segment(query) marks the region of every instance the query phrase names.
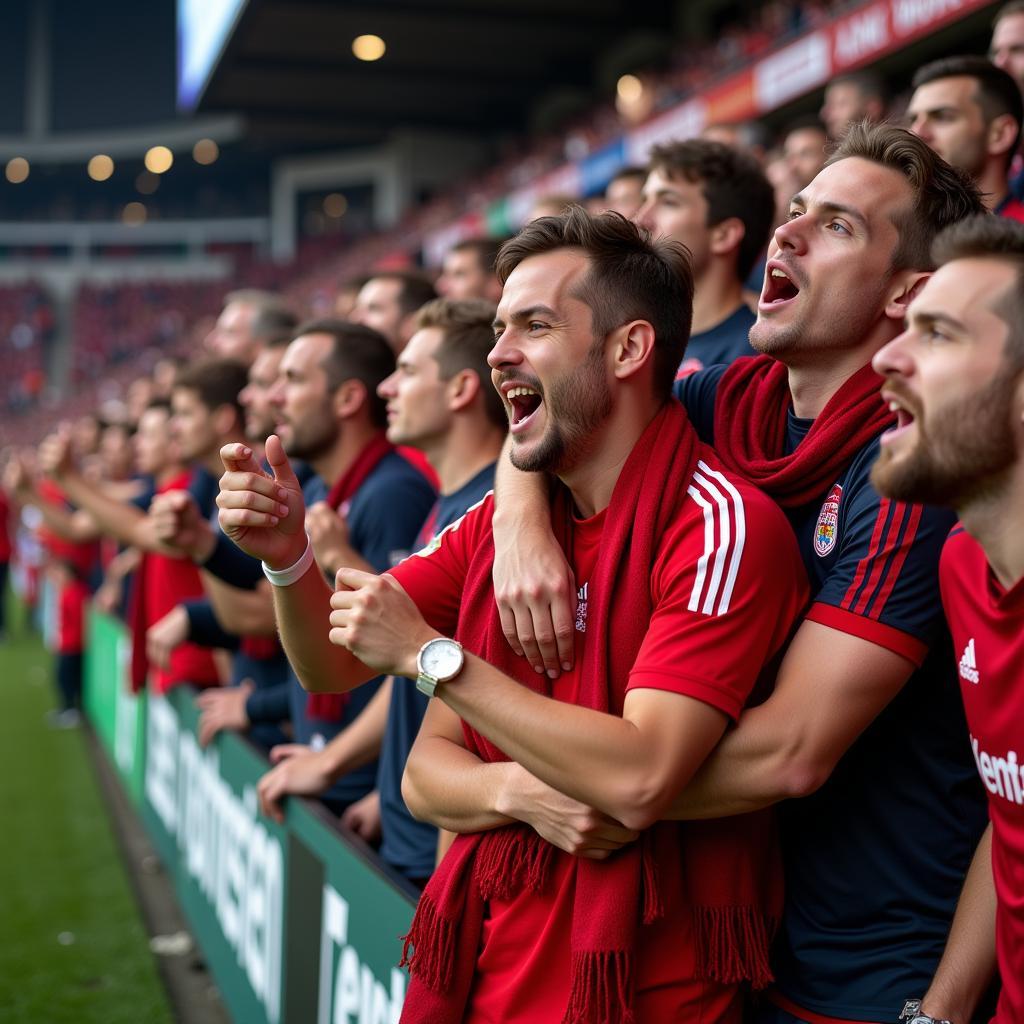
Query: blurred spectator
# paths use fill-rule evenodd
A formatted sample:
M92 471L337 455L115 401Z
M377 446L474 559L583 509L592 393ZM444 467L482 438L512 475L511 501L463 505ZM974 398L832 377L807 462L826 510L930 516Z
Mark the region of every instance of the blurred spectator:
M731 362L740 356L754 354L747 339L755 318L743 298L744 282L767 243L774 211L774 192L754 158L720 142L692 139L653 147L649 174L644 189L644 201L635 221L654 235L684 244L691 254L695 288L692 331L680 373L689 373L708 365Z
M755 120L731 123L717 123L706 126L701 133L701 138L722 143L747 152L756 158L760 164L764 164L771 144L771 133L762 122Z
M11 507L4 489L0 486L0 644L5 643L7 638L6 612L7 582L9 568L13 551L11 537Z
M1009 73L1015 80L1020 90L1024 91L1024 0L1014 0L999 10L994 21L992 37L989 50L989 57L996 66Z
M358 301L359 293L369 279L365 274L347 278L339 285L333 301L333 310L336 317L343 320L350 320Z
M530 212L526 218L527 222L546 216L558 216L565 212L566 208L579 202L576 198L567 194L553 194L540 197L535 200Z
M602 209L619 213L628 219L633 219L639 210L643 200L643 187L647 177L647 169L639 166L627 166L618 171L607 185Z
M422 550L492 489L495 463L508 427L503 403L491 383L487 356L493 345L494 306L482 300L438 300L425 305L418 315L418 329L399 358L397 370L379 385L379 395L387 401L389 441L418 448L428 456L441 481L441 494L414 543L414 550ZM282 762L262 779L258 791L264 812L279 817L284 794L318 794L357 765L367 751L380 758L376 793L347 810L343 822L366 838L373 838L375 824L382 834L381 855L387 864L421 887L434 869L438 830L412 818L401 795L401 774L429 701L409 679L388 680L361 718L319 751L303 751Z
M920 68L913 78L914 91L907 112L910 129L950 164L966 172L975 180L989 209L1015 220L1024 221L1024 205L1011 195L1008 178L1010 166L1019 144L1024 113L1024 103L1013 77L982 57L970 55L943 58Z
M782 146L784 156L797 191L805 187L818 173L824 166L828 136L821 122L813 115L806 115L790 123L785 131Z
M859 71L833 79L826 88L820 116L828 135L832 140L837 141L843 137L851 123L881 121L885 116L888 102L885 87L880 76L870 71Z
M476 238L465 240L455 244L444 257L442 272L437 283L437 290L443 297L454 300L479 299L496 304L501 294L501 285L495 274L494 265L496 256L503 239Z
M231 359L250 364L261 346L273 339L292 336L298 320L281 297L273 293L249 289L229 293L225 299L224 307L206 341L206 345L215 356L222 359Z
M354 322L371 328L385 337L395 354L400 353L414 332L415 314L427 302L437 297L433 284L422 274L412 271L389 270L374 273L360 290L358 300L350 318Z

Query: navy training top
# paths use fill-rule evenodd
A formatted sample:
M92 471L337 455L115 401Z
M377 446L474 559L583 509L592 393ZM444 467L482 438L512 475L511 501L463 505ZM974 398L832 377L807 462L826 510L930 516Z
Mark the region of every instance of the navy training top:
M955 667L939 599L937 576L939 553L955 517L950 511L884 500L870 484L869 472L880 447L876 437L856 455L826 494L804 508L785 510L797 534L814 597L806 618L879 644L908 658L918 666L900 692L842 758L828 781L813 795L779 805L786 880L786 906L773 957L777 991L802 1009L837 1019L886 1022L896 1018L905 1000L925 993L940 958L966 870L987 820L984 798L971 753ZM702 440L713 444L714 399L724 366L677 381L676 390ZM787 450L795 450L812 425L789 414Z
M435 494L429 482L397 452L391 452L380 460L350 500L347 521L351 546L379 573L409 554L417 534L434 502ZM349 692L340 721L313 719L306 714L308 695L291 668L289 674L289 701L295 741L320 749L356 719L373 697L385 677L379 676ZM335 813L374 790L378 763L374 761L345 775L320 796ZM307 508L316 502L326 500L329 489L323 479L314 474L303 488Z
M749 343L749 331L756 321L756 316L746 304L742 304L725 319L706 331L692 334L687 344L683 361L678 373L683 376L717 364L729 364L739 357L757 355Z
M396 678L392 687L386 728L378 770L377 785L380 796L382 831L381 857L387 864L413 880L424 880L434 870L437 848L437 828L412 817L402 798L401 784L406 762L429 703L429 698L418 690L413 680ZM414 550L421 550L446 528L460 519L494 487L495 466L492 462L452 494L440 496L417 538Z

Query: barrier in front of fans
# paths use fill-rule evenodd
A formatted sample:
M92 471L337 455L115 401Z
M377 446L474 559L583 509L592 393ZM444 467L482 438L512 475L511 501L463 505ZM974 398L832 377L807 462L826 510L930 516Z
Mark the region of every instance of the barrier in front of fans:
M290 798L283 826L265 818L258 811L255 786L269 764L245 739L223 732L205 752L198 746L193 688L180 686L165 696L129 694L126 686L129 643L123 624L94 610L90 614L84 697L85 711L133 802L174 884L182 910L234 1019L245 1024L392 1024L398 1020L408 976L397 968L401 936L409 928L416 896L414 889L388 872L368 847L340 828L333 817L317 802Z

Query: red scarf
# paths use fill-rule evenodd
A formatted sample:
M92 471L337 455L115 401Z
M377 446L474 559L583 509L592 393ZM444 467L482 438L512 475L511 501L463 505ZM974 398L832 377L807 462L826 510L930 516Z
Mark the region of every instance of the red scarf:
M607 861L578 860L571 934L572 978L565 1024L606 1024L631 1021L636 944L639 926L667 914L693 913L700 976L722 982L749 980L759 988L769 983L768 948L782 895L765 839L771 819L758 815L692 823L659 823ZM591 577L596 598L589 608L588 638L580 671L579 705L621 716L628 676L648 627L651 612L650 573L663 532L680 511L701 448L682 408L670 402L648 427L633 450L617 482L608 512L598 562ZM458 836L422 895L402 953L413 975L401 1020L405 1024L453 1024L463 1019L479 949L486 900L545 888L555 850L529 827L514 824L491 831ZM524 685L550 696L549 682L512 653L504 638L492 590L493 543L488 541L475 556L467 574L457 634L466 647ZM664 869L684 871L688 907L663 907L657 877ZM487 763L507 760L503 752L464 723L467 747ZM565 548L568 497L563 488L554 500L552 520Z
M881 379L868 364L854 374L834 394L795 451L786 455L787 418L792 405L786 366L769 356L740 358L725 371L718 386L714 416L714 448L724 464L763 490L784 508L798 508L821 497L848 466L859 450L895 421L880 396Z
M343 517L347 515L350 500L381 461L395 449L383 433L378 433L365 445L345 472L330 489L326 501L330 508ZM338 722L342 718L348 697L347 693L310 693L307 698L306 713L308 717L331 722Z

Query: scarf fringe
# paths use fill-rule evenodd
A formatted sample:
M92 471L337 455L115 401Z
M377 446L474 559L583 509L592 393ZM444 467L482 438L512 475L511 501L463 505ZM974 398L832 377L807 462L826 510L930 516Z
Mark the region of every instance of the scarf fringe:
M657 866L653 853L645 848L641 857L642 869L643 913L643 924L648 925L664 916L664 907L661 895Z
M698 956L697 977L722 983L735 983L748 981L755 990L766 988L774 979L769 963L769 947L777 924L747 907L713 907L701 906L694 908L695 937Z
M525 890L538 894L546 887L555 849L535 834L526 832L521 827L509 827L490 833L484 839L475 859L475 878L479 893L486 900L494 899L509 900Z
M420 898L409 932L402 937L403 947L400 967L406 967L429 988L436 992L446 992L450 989L455 965L455 928L453 923L442 916L434 900L424 892Z
M561 1024L635 1024L633 1009L633 958L631 953L624 951L579 951L572 954L572 980L569 1002Z

